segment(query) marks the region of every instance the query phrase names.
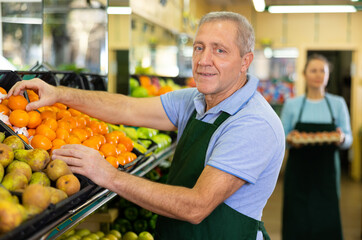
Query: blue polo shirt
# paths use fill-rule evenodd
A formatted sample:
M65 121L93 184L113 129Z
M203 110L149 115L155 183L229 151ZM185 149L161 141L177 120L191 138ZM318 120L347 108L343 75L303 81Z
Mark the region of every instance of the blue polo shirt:
M259 80L248 74L248 80L246 84L232 95L205 113L205 100L204 95L198 92L196 88L189 88L171 92L161 96L161 100L166 113L170 120L178 129L178 139L180 138L189 119L195 108L197 112L196 118L205 122L212 123L219 116L222 111L229 113L230 117L220 125L211 138L206 155L205 164L216 168L245 180L247 183L238 190L224 202L228 205L239 212L254 219L261 220L262 215L262 211L275 187L282 162L285 148L285 139L283 127L279 118L271 107L261 94L256 91Z

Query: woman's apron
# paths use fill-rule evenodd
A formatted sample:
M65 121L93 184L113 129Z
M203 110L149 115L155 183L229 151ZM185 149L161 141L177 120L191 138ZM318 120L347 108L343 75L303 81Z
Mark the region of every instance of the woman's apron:
M261 230L265 239L270 239L266 232L262 222L241 214L224 203L221 203L214 211L199 224L192 224L188 222L169 218L161 216L158 217L155 239L160 240L217 240L256 239L258 230ZM168 184L193 188L196 182L204 168L206 153L209 143L211 137L216 130L230 115L224 112L217 118L213 124L208 123L195 119L196 111L194 111L189 120L176 148L168 179Z
M283 236L283 240L296 240L300 239L307 240L335 239L338 240L343 239L339 207L339 180L340 166L335 156L338 147L334 144L325 145L307 146L290 149L289 156L286 167L284 181L283 227L282 232ZM302 123L301 118L306 99L304 98L295 129L301 132L312 132L335 131L336 127L330 104L326 96L325 98L331 117L331 123L322 124L312 123Z

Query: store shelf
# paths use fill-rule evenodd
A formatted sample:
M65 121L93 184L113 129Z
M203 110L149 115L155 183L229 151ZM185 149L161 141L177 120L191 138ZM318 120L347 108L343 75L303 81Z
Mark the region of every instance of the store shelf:
M80 222L82 220L87 217L98 209L112 199L118 195L108 189L100 188L96 190L96 194L80 206L72 210L68 211L65 215L51 223L50 223L32 236L28 236L27 240L36 240L40 239L45 240L51 240L57 238ZM131 174L142 177L154 168L167 159L173 154L176 144L174 143L168 148L156 154L153 154L147 158L144 162L130 171L130 175Z

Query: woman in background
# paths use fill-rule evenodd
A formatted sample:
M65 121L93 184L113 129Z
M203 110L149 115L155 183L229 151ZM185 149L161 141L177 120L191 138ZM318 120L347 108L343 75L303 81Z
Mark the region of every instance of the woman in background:
M289 150L289 155L286 166L284 182L283 225L282 230L283 240L295 239L343 239L339 206L340 186L340 164L338 148L345 149L349 148L352 142L349 112L345 100L341 97L327 93L325 89L329 78L329 63L323 55L312 55L307 61L303 71L307 87L305 95L287 100L283 107L281 117L287 139ZM325 132L333 132L335 139L333 143L316 143L316 141L327 141Z

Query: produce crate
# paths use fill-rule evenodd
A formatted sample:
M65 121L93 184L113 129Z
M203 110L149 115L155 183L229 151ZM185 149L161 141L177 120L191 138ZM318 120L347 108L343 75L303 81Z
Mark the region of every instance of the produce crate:
M102 75L86 73L81 73L79 74L84 84L85 89L90 90L94 90L107 91L107 86L106 81L107 83L107 77Z
M21 79L14 71L8 70L4 70L6 71L0 71L0 87L4 88L7 91L7 93L16 82L21 81Z
M87 178L81 175L75 174L79 180L81 185L80 191L64 200L56 204L50 204L49 207L39 214L28 220L24 222L16 228L9 232L0 236L0 240L4 240L25 239L30 236L43 229L45 225L57 220L67 212L79 206L84 203L100 189L100 188ZM4 132L6 137L17 134L11 129L4 123L0 119L0 131ZM12 192L13 195L17 195L21 204L21 193ZM24 142L25 148L28 149L32 149L32 147Z

